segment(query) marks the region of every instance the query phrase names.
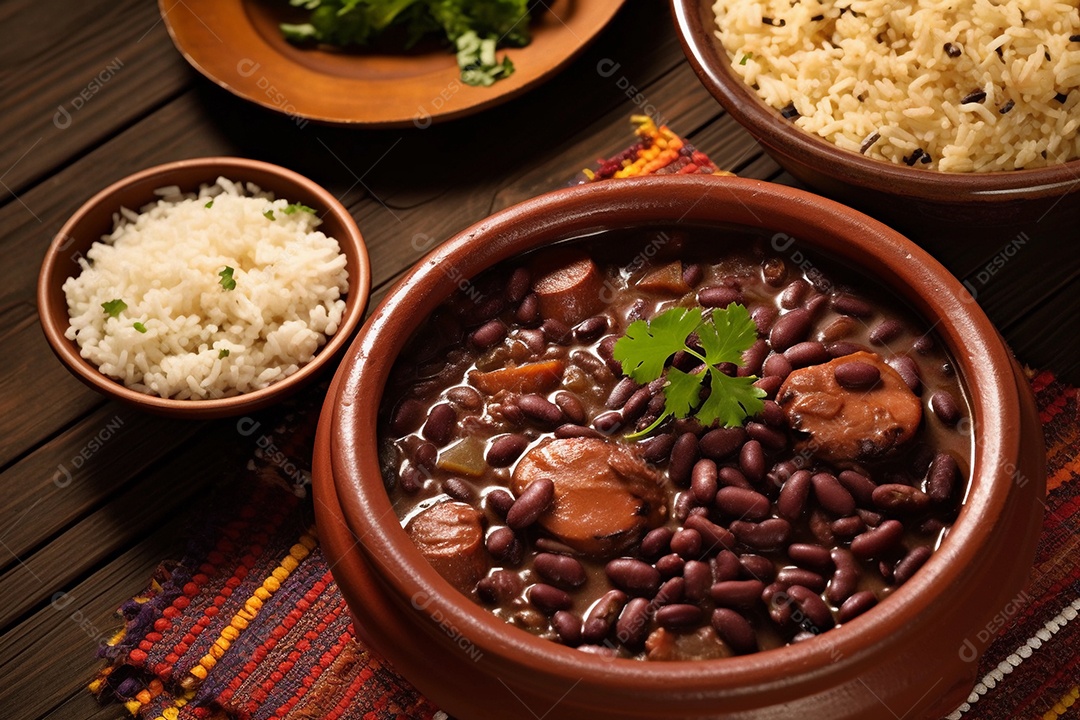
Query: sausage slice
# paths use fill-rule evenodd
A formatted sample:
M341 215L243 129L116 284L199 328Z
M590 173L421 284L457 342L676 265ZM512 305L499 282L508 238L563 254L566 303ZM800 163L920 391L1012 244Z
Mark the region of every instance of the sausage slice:
M594 261L583 251L570 248L559 248L547 252L533 261L530 268L533 278L532 290L536 293L541 313L544 318L554 318L572 327L600 310L603 306L603 278Z
M468 594L489 569L489 562L484 543L483 514L470 505L461 502L447 501L432 506L414 517L404 529L430 564L449 582L464 593Z

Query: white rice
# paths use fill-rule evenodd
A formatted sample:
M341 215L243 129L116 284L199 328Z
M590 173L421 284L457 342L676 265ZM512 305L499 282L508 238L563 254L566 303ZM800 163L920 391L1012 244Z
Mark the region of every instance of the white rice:
M322 222L312 213L301 209L286 215L287 200L275 199L252 184L245 186L220 177L215 185L181 197L178 187L158 190L161 199L137 213L122 208L115 231L94 244L81 261L82 273L64 283L70 318L66 336L79 344L82 356L98 366L101 372L140 392L174 399L205 399L227 397L264 388L297 372L338 329L345 309L344 295L349 290L345 259L336 240L315 229ZM102 305L120 299L127 307L111 318ZM233 268L234 290L224 289L220 274L227 267Z
M835 3L818 0L718 0L713 7L720 30L716 33L732 61L732 67L771 107L798 111L797 125L846 149L888 161L953 172L976 172L1041 167L1080 158L1080 40L1080 14L1076 0L917 0L910 2L863 0ZM962 102L980 91L986 98Z

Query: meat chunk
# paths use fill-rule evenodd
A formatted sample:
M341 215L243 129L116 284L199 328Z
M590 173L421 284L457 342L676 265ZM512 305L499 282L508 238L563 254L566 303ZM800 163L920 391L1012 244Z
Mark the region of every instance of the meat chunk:
M777 391L777 402L785 413L792 427L810 435L800 445L822 459L840 463L878 458L886 455L913 437L921 422L922 408L919 398L912 392L899 373L874 353L860 351L825 363L793 371ZM837 369L852 362L872 366L880 372L878 379L867 387L859 387L846 380L846 373L841 369L840 376L848 387L844 387L837 379Z
M566 545L584 554L599 558L616 555L636 542L649 530L662 524L668 512L659 474L649 466L628 446L598 438L569 438L553 440L530 451L519 462L512 477L511 488L518 496L535 480L546 478L554 483L554 502L538 519L539 525Z
M534 261L530 268L534 279L532 287L537 296L541 313L544 318L554 318L572 327L600 310L603 306L603 278L594 261L583 251L570 248L559 248L543 254Z
M483 514L470 505L460 502L447 501L436 504L417 515L406 525L406 531L421 552L436 571L462 592L469 593L489 569L489 561L484 542Z
M655 661L702 660L730 657L735 654L720 638L712 627L704 626L693 631L680 633L658 628L649 635L645 643L647 659Z

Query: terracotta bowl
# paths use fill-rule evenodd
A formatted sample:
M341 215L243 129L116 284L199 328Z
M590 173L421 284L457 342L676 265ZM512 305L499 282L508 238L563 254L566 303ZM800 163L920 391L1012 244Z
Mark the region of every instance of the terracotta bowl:
M54 353L76 377L98 392L151 413L175 417L204 419L242 414L276 403L313 380L344 348L362 318L370 290L370 268L366 247L354 219L333 195L309 179L285 168L259 161L228 157L210 157L173 162L143 170L112 184L85 202L60 229L47 251L38 277L37 300L41 326ZM314 359L291 376L263 389L223 399L195 400L166 399L138 392L101 373L96 365L81 356L77 344L64 336L69 324L68 308L62 286L66 279L81 272L78 262L94 242L113 230L113 216L122 206L135 210L157 199L154 189L177 184L183 191L197 191L201 184L212 184L220 175L232 180L251 182L281 198L313 207L323 220L319 230L336 239L346 257L349 282L345 313L338 330L318 352Z
M828 196L864 211L917 239L966 240L985 243L1016 237L1019 233L1050 232L1057 228L1075 227L1080 220L1080 160L1038 169L981 173L942 173L877 160L843 149L794 125L765 103L731 70L729 56L714 33L715 17L709 0L670 0L685 53L702 83L736 121L743 125L776 162L796 178Z
M801 191L748 179L673 177L595 184L557 191L509 208L459 234L426 257L385 298L349 350L324 407L315 458L314 479L318 526L335 576L355 616L358 632L433 701L461 720L514 717L603 718L825 718L845 720L893 717L938 719L962 702L975 682L978 656L992 633L980 631L1020 592L1028 576L1041 521L1046 472L1041 432L1030 389L998 334L959 283L926 253L887 227L853 210ZM558 241L608 229L683 223L699 227L731 224L791 234L807 249L836 257L895 293L923 317L941 321L936 327L971 395L974 442L973 479L962 513L939 549L911 580L871 611L810 641L754 654L719 660L645 663L586 654L537 637L505 623L458 592L428 565L397 522L380 475L376 431L378 407L394 357L426 316L456 288L456 283L514 255Z

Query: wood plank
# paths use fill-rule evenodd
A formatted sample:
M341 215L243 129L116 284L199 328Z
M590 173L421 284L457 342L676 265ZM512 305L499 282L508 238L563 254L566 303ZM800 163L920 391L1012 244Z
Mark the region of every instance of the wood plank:
M0 149L0 203L20 205L19 212L31 217L39 211L22 197L30 184L99 143L180 92L195 76L169 39L155 2L120 3L101 0L73 3L62 0L13 0L4 4L0 26L0 86L5 98L5 110L0 119L0 134L5 140Z
M1002 327L1003 334L1019 361L1039 370L1051 370L1061 380L1075 387L1080 387L1080 316L1077 299L1080 295L1080 277L1075 277L1039 305L1026 311Z

